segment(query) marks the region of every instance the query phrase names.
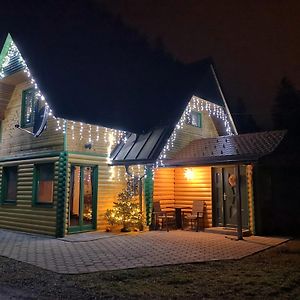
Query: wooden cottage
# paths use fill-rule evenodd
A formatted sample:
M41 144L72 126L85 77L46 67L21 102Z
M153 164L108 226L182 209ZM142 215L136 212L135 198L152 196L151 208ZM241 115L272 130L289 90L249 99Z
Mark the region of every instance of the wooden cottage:
M28 66L9 34L0 55L0 109L1 131L0 158L0 183L1 187L0 210L0 227L4 228L51 235L59 237L72 233L94 230L105 230L107 225L104 215L107 209L112 207L117 195L126 184L126 176L133 176L139 180L141 188L140 200L148 225L150 225L153 201L160 201L162 209L181 206L190 207L193 200L202 200L206 206L204 227L237 227L238 221L237 214L241 212L242 227L255 235L255 201L253 187L253 171L254 163L263 157L272 153L284 137L284 132L270 132L242 135L238 135L211 63L206 63L202 76L207 85L207 77L212 83L219 100L214 100L213 93L202 93L206 86L190 92L195 94L185 102L185 107L176 120L171 120L167 126L159 126L146 132L134 133L101 126L101 121L69 119L62 108L60 115L53 116L52 108L55 112L55 101L48 101L38 83L38 73L33 77ZM240 210L236 199L237 187L230 182L230 177L238 181L239 195L241 202ZM80 116L80 110L73 113Z

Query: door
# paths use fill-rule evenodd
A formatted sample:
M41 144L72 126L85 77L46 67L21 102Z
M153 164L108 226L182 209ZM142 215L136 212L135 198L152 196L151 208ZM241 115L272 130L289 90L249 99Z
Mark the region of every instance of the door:
M69 205L69 233L85 231L92 230L96 228L96 208L97 188L96 190L97 182L97 167L93 166L88 166L72 165L71 168L70 193Z
M235 227L237 226L237 210L236 187L233 183L235 174L235 166L229 166L227 167L223 167L213 168L213 220L214 226ZM248 228L248 208L247 191L246 178L245 167L241 166L240 169L241 201L242 203L242 222L243 228Z
M224 226L233 227L237 226L237 206L235 194L236 190L237 189L229 184L229 180L230 176L234 175L234 168L232 167L225 167L227 168L223 168L223 195L224 217Z

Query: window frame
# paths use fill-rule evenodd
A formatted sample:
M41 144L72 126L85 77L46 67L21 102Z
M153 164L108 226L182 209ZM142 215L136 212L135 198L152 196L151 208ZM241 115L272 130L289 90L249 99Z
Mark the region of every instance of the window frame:
M2 171L1 193L1 204L10 205L16 205L17 201L17 190L18 172L18 165L13 165L11 166L3 166ZM15 168L16 170L16 180L15 187L16 195L15 199L7 199L8 188L8 184L7 169L9 169L10 168Z
M192 110L190 113L189 118L188 118L186 123L191 126L198 128L202 128L202 113L197 111ZM192 124L192 115L196 115L197 117L197 125Z
M34 92L36 90L32 87L29 88L22 91L22 97L21 116L21 127L24 128L33 127L34 122L35 118L35 104L36 104L38 100L34 94L32 104L31 110L32 108L32 114L29 123L26 123L26 115L25 117L26 111L26 107L27 109L26 102L26 94L32 91Z
M33 199L32 205L34 206L53 207L54 203L54 187L55 171L55 167L54 163L49 162L45 162L43 163L38 163L34 165L34 171L33 186L33 190L32 201ZM52 188L52 197L51 202L40 202L38 199L39 190L40 176L40 166L43 165L51 165L52 173L52 183L53 181Z

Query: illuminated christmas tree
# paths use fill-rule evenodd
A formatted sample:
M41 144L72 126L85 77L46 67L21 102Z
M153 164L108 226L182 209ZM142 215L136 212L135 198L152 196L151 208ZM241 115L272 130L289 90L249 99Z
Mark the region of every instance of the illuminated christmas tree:
M127 232L131 230L129 229L136 228L141 228L143 224L143 215L138 203L134 196L134 192L133 191L131 182L128 182L127 186L122 192L118 194L118 198L116 202L114 202L114 207L111 209L107 209L106 213L105 215L107 219L109 224L113 225L117 224L119 225L123 225L122 232Z

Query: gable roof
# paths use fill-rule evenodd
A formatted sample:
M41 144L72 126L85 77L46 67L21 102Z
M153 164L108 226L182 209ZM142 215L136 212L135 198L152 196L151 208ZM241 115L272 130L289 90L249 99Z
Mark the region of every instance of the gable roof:
M245 134L226 136L222 136L215 138L209 138L194 140L175 155L173 159L164 161L165 166L197 165L206 165L237 162L247 162L256 161L261 158L270 154L279 146L287 131L282 130L280 131L271 131Z
M187 65L174 60L171 56L152 48L136 33L129 30L122 25L111 24L107 21L108 17L104 16L105 22L109 23L111 27L107 32L101 27L89 27L90 31L80 27L76 28L76 37L68 31L75 28L61 28L61 34L45 31L42 37L38 31L21 30L13 32L13 38L21 53L31 73L54 113L58 117L81 122L128 130L139 133L147 131L154 127L175 125L191 96L195 95L226 107L223 96L213 72L211 58L205 59L194 64ZM90 26L96 21L93 15Z

